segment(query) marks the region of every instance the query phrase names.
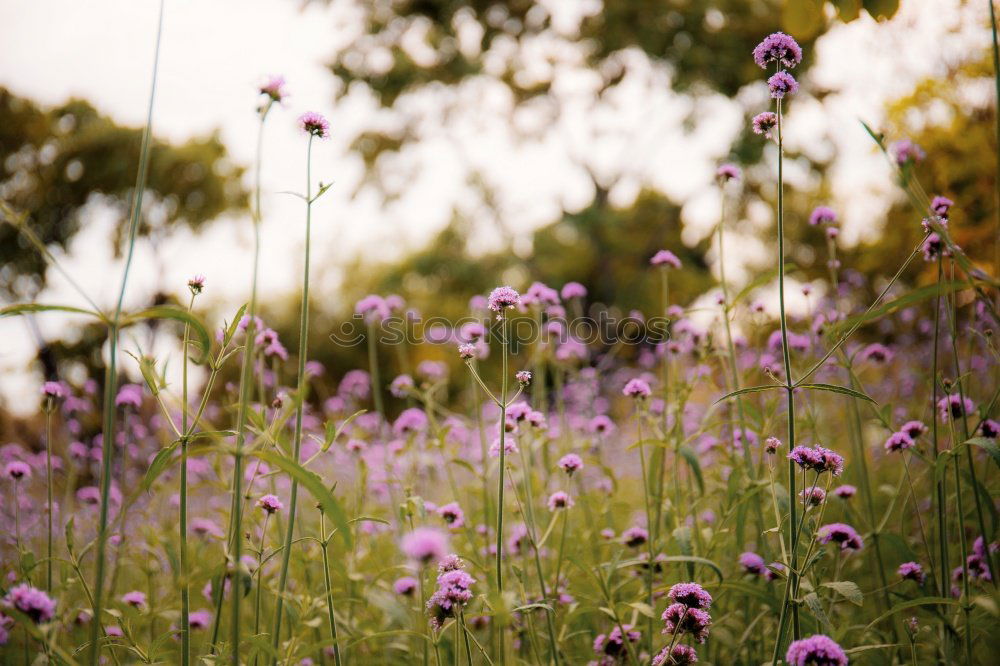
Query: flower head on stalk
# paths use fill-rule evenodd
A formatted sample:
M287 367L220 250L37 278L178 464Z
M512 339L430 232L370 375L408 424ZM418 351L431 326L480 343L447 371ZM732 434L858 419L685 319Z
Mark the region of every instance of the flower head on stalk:
M461 568L452 568L438 575L437 583L438 587L427 603L426 607L430 616L431 625L436 629L440 629L446 619L456 617L458 611L464 608L473 596L471 589L476 580Z
M522 388L527 387L531 383L532 379L532 372L525 370L521 370L516 373L515 377L518 383Z
M726 163L719 166L716 171L716 179L723 184L731 180L739 180L741 177L741 170L735 165Z
M752 119L751 123L752 129L755 134L762 135L766 138L771 138L771 132L777 125L778 121L777 116L774 112L767 111L758 114Z
M278 497L272 494L266 494L259 498L256 505L269 515L279 511L283 508L283 504Z
M789 73L785 71L779 71L768 79L767 83L772 98L781 100L787 95L795 94L799 89L799 85L795 78Z
M403 537L401 544L402 551L408 558L424 565L442 560L447 554L448 537L444 533L436 529L424 527L419 527Z
M488 297L487 302L488 309L494 312L499 316L507 310L511 309L520 304L520 296L516 290L509 286L501 286L494 289Z
M766 570L764 559L758 554L754 552L748 551L741 554L738 559L739 564L745 573L759 576L763 574Z
M35 623L45 623L53 619L57 603L44 592L26 583L22 583L11 588L8 593L3 599L3 605L17 610L26 615Z
M572 453L564 455L559 461L558 465L568 476L572 476L574 472L582 469L584 465L582 460L579 455Z
M623 390L623 395L641 400L650 397L652 393L650 386L646 381L638 378L632 378L625 386Z
M567 493L563 491L555 491L549 498L547 504L550 511L555 511L559 509L566 509L571 508L574 504L572 497Z
M835 641L824 635L818 634L810 637L792 642L786 653L786 663L790 666L848 666L848 659L844 651Z
M601 634L596 637L593 646L595 654L615 659L624 658L628 652L628 648L625 644L625 639L630 643L638 643L641 638L641 633L633 629L632 625L627 624L623 626L624 630L624 635L621 627L616 626L607 634Z
M696 608L704 610L709 610L713 600L710 594L699 584L692 582L687 583L679 583L672 586L667 595L673 602L682 604L690 608Z
M300 116L299 123L302 130L311 135L319 139L327 138L329 134L330 125L328 120L322 115L316 112L306 112Z
M653 257L650 260L650 264L654 266L660 266L666 268L680 269L682 266L680 259L675 254L668 250L662 249L655 253Z
M926 154L921 147L908 138L904 138L893 142L889 147L889 151L893 156L897 164L901 167L911 164L916 164L922 161L926 156Z
M914 447L915 443L908 433L903 431L892 433L883 446L887 452L897 452L906 450Z
M193 296L201 294L204 288L206 280L205 275L198 274L188 280L187 284Z
M942 421L947 422L951 419L959 419L971 413L975 410L975 403L967 397L963 398L958 394L953 393L938 401L938 405L939 413Z
M675 644L672 648L669 646L663 648L658 654L654 656L650 666L685 666L696 663L698 660L696 651L692 647L682 644Z
M283 76L278 75L270 78L260 86L259 91L261 95L266 95L271 101L279 104L286 98L288 93L284 90L286 82Z
M837 222L837 213L827 206L818 206L811 212L809 220L809 224L813 226L817 226L825 224L831 224Z
M905 580L913 580L922 586L926 579L926 575L919 563L913 562L903 562L898 568L897 572L900 577Z
M23 478L31 478L32 474L32 468L26 463L17 460L10 462L4 467L4 476L5 476L15 481L19 481Z
M822 544L826 544L832 542L837 543L842 551L860 551L863 547L863 540L854 528L849 525L842 523L832 523L820 527L817 531L817 540Z
M783 67L791 69L802 61L802 50L794 38L782 32L776 32L764 38L753 50L753 59L758 66L765 70L772 63L778 62Z
M588 292L585 286L577 282L568 282L562 287L561 294L562 299L567 301L576 298L585 298Z
M709 613L697 607L689 607L682 603L674 603L666 608L661 617L665 624L663 634L690 634L694 640L700 643L704 643L708 636L712 620Z

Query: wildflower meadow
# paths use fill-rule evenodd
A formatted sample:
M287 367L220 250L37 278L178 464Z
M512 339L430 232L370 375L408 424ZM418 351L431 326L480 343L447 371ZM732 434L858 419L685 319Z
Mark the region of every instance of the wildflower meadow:
M756 95L740 139L767 158L752 164L733 158L712 166L710 198L719 212L706 239L720 270L706 274L691 248L649 224L651 244L626 257L606 238L604 275L552 282L537 262L518 259L516 272L473 262L476 288L412 303L406 288L352 298L342 327L325 314L323 300L340 298L317 284L316 228L340 177L322 157L339 128L331 109L297 107L294 80L262 73L256 103L245 111L259 123L246 200L254 236L245 271L227 279L247 284L247 301L221 303L198 268L156 302L134 310L127 296L137 275L155 269L134 254L158 176L153 120L170 34L160 22L148 87L148 112L119 233L123 266L112 302L95 297L66 269L30 211L0 191L0 210L20 249L74 286L66 302L9 301L0 317L33 321L58 315L96 340L85 373L55 359L31 399L38 411L7 426L0 454L0 660L6 664L424 664L678 665L695 663L814 666L857 664L992 664L1000 648L998 501L1000 494L1000 276L993 261L998 225L968 248L960 244L963 210L995 205L928 189L939 178L934 147L861 120L851 126L892 179L910 244L862 265L842 241L841 211L820 197L804 206L789 136L805 132L789 109L811 86L800 73L813 43L772 27L739 53ZM766 214L767 268L727 277L725 257L744 251L730 233L746 214L744 191L751 170ZM289 193L261 186L273 124L292 125L306 177ZM305 234L300 254L281 256L260 236L269 198L293 198L296 218L281 221ZM626 262L647 301L643 308L593 297L595 286ZM296 295L275 308L260 275L276 263L297 267ZM571 277L579 249L570 241L563 254ZM809 254L794 249L811 237Z

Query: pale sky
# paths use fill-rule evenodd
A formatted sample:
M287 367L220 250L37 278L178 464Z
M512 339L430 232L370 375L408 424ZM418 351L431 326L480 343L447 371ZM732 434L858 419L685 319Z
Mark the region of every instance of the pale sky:
M154 126L156 134L179 141L218 129L233 159L250 167L256 134L256 87L270 74L284 74L292 97L268 121L263 175L265 224L262 288L271 297L294 292L300 279L303 207L297 199L277 192L303 189L305 142L294 121L301 112L314 109L330 117L334 138L314 148L313 178L337 183L316 208L314 219L315 299L335 299L343 260L361 251L374 258L390 258L419 245L449 221L455 209L472 218L493 219L464 184L467 164L479 169L497 191L501 221L522 236L561 213L588 205L592 192L589 179L573 163L582 150L597 173L620 173L626 159L630 170L611 193L614 201L627 204L644 183L653 185L684 205L685 242L695 243L711 229L720 211L711 176L740 128L743 108L765 108L764 86L747 86L734 101L717 96L700 99L694 129L680 130L693 102L668 90L669 74L637 53L624 54L630 75L610 101L594 106L588 73L576 64L580 56L557 40L532 46L556 56L562 119L549 125L548 109L531 107L518 111L514 123L521 133L540 130L537 140L525 140L509 127L510 99L489 79L473 80L447 95L422 95L409 101L402 112L419 123L421 142L382 169L383 181L401 188L403 197L383 208L370 190L354 195L363 173L360 160L346 151L349 140L362 126L394 127L399 119L379 110L364 94L351 94L334 109L335 82L324 66L357 26L352 0L301 6L292 0L167 0ZM802 85L838 90L820 103L798 102L786 124L788 148L818 156L838 151L831 174L834 205L843 216L845 243L878 230L877 221L897 195L884 164L857 123L860 117L879 124L885 103L909 92L915 82L989 43L985 3L954 0L905 0L896 19L881 25L868 18L835 27L817 43L817 62ZM81 96L121 123L140 125L145 118L158 4L156 0L3 0L0 4L0 85L46 105ZM180 232L166 242L154 260L150 247L140 243L130 283L130 302L141 303L159 285L181 292L188 277L200 272L208 278L206 302L232 310L247 297L250 254L249 220L221 220L198 235ZM120 280L120 264L109 257L107 239L115 219L95 208L63 263L100 304L111 303ZM41 376L26 364L35 349L23 320L0 320L0 400L19 413L35 409ZM729 276L745 280L744 262L765 258L765 244L752 236L739 239L744 256L733 256ZM52 270L44 302L78 303L79 299ZM37 319L46 337L67 335L67 319L42 315ZM442 121L443 109L452 103L473 109ZM749 218L767 230L771 211L759 210ZM791 165L788 178L796 185L813 186ZM567 13L563 21L571 32L575 19Z

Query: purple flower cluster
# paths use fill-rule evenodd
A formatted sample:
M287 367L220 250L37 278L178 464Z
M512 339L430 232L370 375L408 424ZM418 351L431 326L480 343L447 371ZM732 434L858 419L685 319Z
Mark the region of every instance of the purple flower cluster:
M675 254L668 250L663 249L656 252L650 260L650 264L654 266L658 266L666 268L680 269L682 265L680 260Z
M513 308L520 304L520 296L516 290L509 286L501 286L494 289L487 298L487 308L499 315L506 310Z
M408 558L424 565L444 559L447 553L448 543L448 536L439 530L425 527L418 527L403 537L401 543L401 549Z
M43 591L34 587L27 583L22 583L11 588L3 600L3 605L17 610L26 615L36 623L44 623L53 620L56 608L56 602Z
M799 88L799 84L791 74L785 71L779 71L768 79L767 83L772 98L780 100L786 96L797 92Z
M926 575L922 567L919 563L911 562L902 563L898 568L898 575L905 580L912 580L921 585L926 581Z
M654 656L651 665L654 666L684 666L696 663L698 660L696 651L692 647L681 644L677 644L672 647L668 646L663 648L658 654Z
M641 638L641 633L633 629L632 625L626 624L624 627L624 635L621 627L616 626L607 634L601 634L596 637L593 644L593 650L598 656L605 657L609 657L613 660L624 658L628 654L628 649L625 644L626 639L633 644L638 643Z
M789 453L787 457L801 467L818 473L829 472L834 476L838 476L843 472L844 462L842 456L819 445L813 447L797 446Z
M456 616L458 611L462 610L474 596L470 588L477 581L464 570L464 566L459 557L451 555L445 559L440 568L437 580L437 589L427 602L426 607L429 614L431 624L436 630L440 629L446 619Z
M785 659L788 666L847 666L849 660L842 648L834 641L827 636L818 634L791 643L786 653Z
M311 135L321 139L329 136L330 125L328 120L323 116L316 112L306 112L299 117L299 124L302 130Z
M708 636L712 620L708 610L711 606L713 600L710 594L699 584L691 582L676 584L672 586L667 595L672 602L666 609L660 617L665 622L664 634L690 634L694 640L700 643L704 643Z
M758 66L765 70L772 63L778 63L783 67L791 69L801 62L803 54L801 49L794 38L782 32L776 32L764 38L753 50L753 59Z
M863 547L863 541L861 537L853 527L844 523L830 523L819 528L816 533L818 541L822 544L827 544L831 542L837 543L840 547L842 551L860 551Z

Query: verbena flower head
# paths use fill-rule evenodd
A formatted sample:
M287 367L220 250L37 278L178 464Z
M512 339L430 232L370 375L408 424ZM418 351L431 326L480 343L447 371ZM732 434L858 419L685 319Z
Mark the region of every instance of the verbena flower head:
M448 524L451 529L458 529L464 526L464 513L460 506L457 502L451 502L438 508L437 512L444 522Z
M593 651L598 655L605 655L614 659L624 658L628 653L628 648L625 644L626 639L631 643L638 643L641 638L641 633L633 628L630 624L623 625L624 631L624 635L621 627L616 626L607 634L601 634L596 637L593 646Z
M561 291L561 296L563 300L569 300L575 298L585 298L588 292L585 286L577 282L568 282L563 287Z
M147 599L146 595L144 592L136 590L125 593L121 598L122 602L136 608L140 608L145 607Z
M789 73L785 71L779 71L768 79L767 83L772 98L777 99L782 99L787 95L794 94L798 91L799 85L795 78Z
M756 134L765 136L765 138L771 138L771 133L777 125L778 120L777 115L773 112L767 111L756 115L752 120L751 124L753 132Z
M668 250L663 249L656 252L650 260L650 265L659 266L666 268L680 269L682 264L678 257L675 254Z
M821 446L812 447L802 446L797 446L786 456L801 467L819 473L830 472L835 476L842 474L844 462L842 457L834 452Z
M809 222L810 225L815 226L826 224L831 224L837 222L837 214L830 208L826 206L819 206L814 209L810 215Z
M192 629L204 629L208 627L211 622L212 616L210 612L206 610L201 610L199 611L191 612L189 616L189 624Z
M419 584L416 578L408 576L404 576L396 580L393 585L393 590L397 595L404 596L412 596L417 589Z
M772 436L765 439L765 452L769 454L774 454L782 445L781 441L777 438Z
M280 103L285 99L287 93L284 89L286 82L283 76L274 76L269 79L259 88L260 94L265 95L270 98L273 102Z
M623 395L639 399L644 399L649 397L652 392L648 382L638 378L633 378L626 384L623 390Z
M257 502L257 506L263 510L268 514L272 514L283 509L283 505L279 498L272 494L267 494L260 497Z
M500 314L509 309L516 307L520 302L520 296L516 290L509 286L501 286L494 289L490 294L487 300L487 307L492 311Z
M837 543L843 551L849 550L854 551L860 551L863 547L863 540L852 526L842 523L831 523L820 527L817 531L817 540L822 544L826 544L832 542Z
M854 485L844 484L834 489L833 494L838 498L846 500L854 497L857 493L857 489Z
M623 531L622 535L622 539L626 546L636 548L648 542L649 534L647 530L638 526L633 526Z
M428 424L428 419L426 413L421 409L414 406L403 411L397 418L393 424L393 431L398 435L404 435L421 432L425 430Z
M60 382L52 381L45 381L40 390L41 393L44 397L52 399L60 399L65 398L67 394L64 386Z
M912 580L921 585L926 581L926 575L919 563L913 562L912 561L903 563L899 566L897 571L899 576L905 580Z
M889 147L889 151L900 167L910 164L915 164L920 162L924 159L926 155L922 148L908 138L904 138L893 142Z
M908 433L900 431L891 434L885 442L884 447L887 452L897 452L906 450L914 447L915 443Z
M756 575L762 575L766 569L764 560L758 553L748 551L741 554L738 559L739 564L745 573Z
M963 398L958 394L951 394L939 400L938 405L939 413L942 421L947 422L951 419L958 419L975 411L975 403L968 397Z
M844 650L834 641L825 635L817 634L804 639L795 641L790 644L786 653L785 659L788 666L847 666L849 662Z
M464 360L470 360L476 357L476 348L474 344L468 343L464 343L458 346L458 350L460 358Z
M355 312L361 315L367 323L378 322L383 321L391 316L391 309L387 303L382 297L375 294L370 294L360 299L355 305Z
M692 647L682 644L677 644L672 647L668 646L662 648L660 652L654 656L650 666L685 666L696 663L698 660L696 651Z
M581 470L584 466L583 462L579 455L572 453L564 455L559 461L558 465L567 475L572 476L574 472Z
M692 582L687 583L679 583L672 586L667 595L673 602L682 604L690 608L698 608L704 610L709 610L713 600L710 594L699 584Z
M311 135L318 138L327 138L329 134L330 125L328 120L322 115L316 112L306 112L300 116L299 123L302 130Z
M990 439L997 439L1000 434L1000 423L992 419L984 419L980 427L980 432L983 437Z
M525 370L521 370L516 373L515 377L520 386L524 387L528 386L531 382L532 378L532 372Z
M946 197L938 195L933 198L931 202L931 208L939 217L947 218L950 208L954 205L954 201Z
M863 360L878 363L885 363L892 359L893 353L888 347L879 343L874 343L865 347L861 353Z
M700 643L704 643L708 636L711 623L711 616L706 611L693 607L689 607L681 603L674 603L666 608L661 617L665 624L664 634L690 634L694 640Z
M558 291L540 282L536 282L532 283L521 298L521 302L525 305L538 305L542 307L552 305L559 305L561 301Z
M574 505L574 501L570 495L563 491L555 491L548 499L547 504L550 511L555 511L559 509L565 509L570 508Z
M733 180L739 180L741 177L741 170L736 165L726 163L719 166L716 171L716 179L723 183Z
M445 533L437 529L425 527L419 527L402 537L401 549L408 558L424 565L438 562L447 555L448 545L448 538Z
M804 490L799 493L801 499L803 503L809 506L821 506L825 500L826 496L824 489L814 486Z
M8 463L4 468L4 476L18 482L23 478L30 478L32 474L32 468L25 462L15 460Z
M124 384L120 388L115 400L115 405L119 407L124 406L129 406L137 409L141 407L142 403L142 391L141 387L135 384Z
M776 62L782 66L791 69L802 61L802 50L793 37L781 32L776 32L767 36L753 49L753 58L755 63L763 69Z
M935 232L928 235L922 246L922 250L925 261L934 261L941 255L947 256L948 254L941 236Z
M405 398L415 386L413 378L407 374L401 374L394 378L389 387L390 393L397 398Z
M204 288L206 279L204 275L198 274L188 280L187 284L192 294L196 295L201 294Z
M3 604L10 608L14 608L23 613L36 623L43 623L51 621L55 615L56 602L44 592L26 583L22 583L11 588L3 600Z

